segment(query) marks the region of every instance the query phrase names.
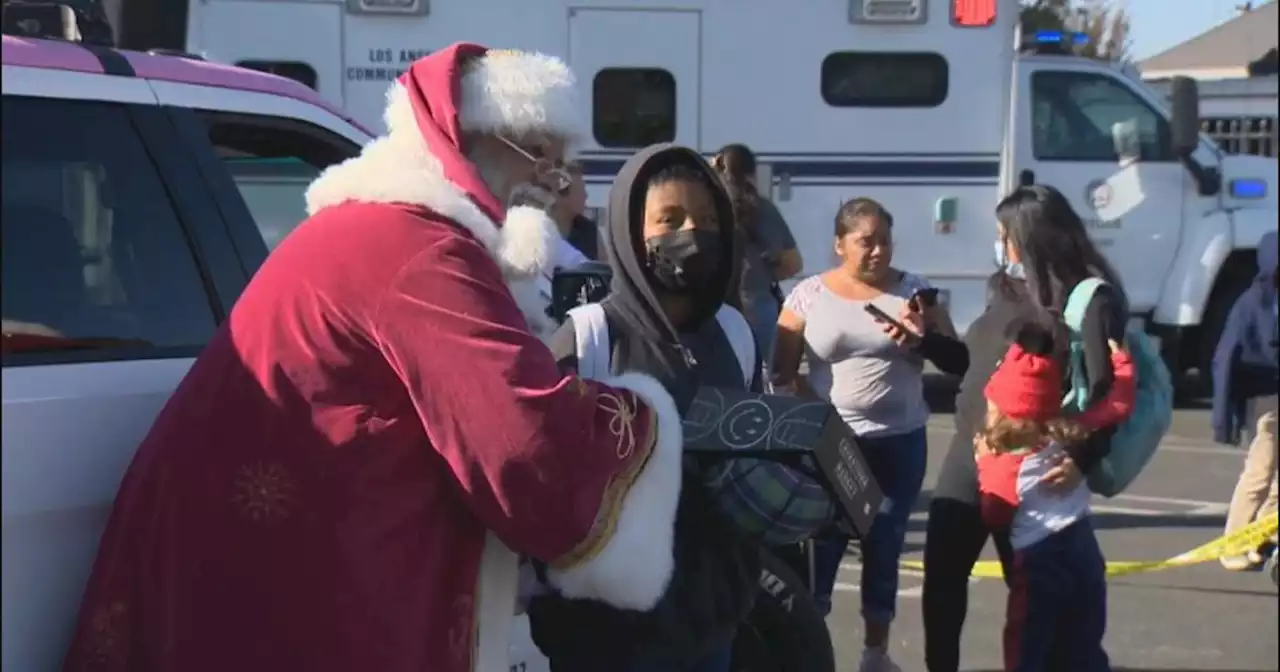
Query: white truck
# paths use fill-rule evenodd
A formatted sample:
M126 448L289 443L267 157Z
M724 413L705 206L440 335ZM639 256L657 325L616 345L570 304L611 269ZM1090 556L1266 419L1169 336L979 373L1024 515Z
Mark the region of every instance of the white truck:
M1121 274L1135 315L1161 338L1172 370L1204 368L1231 302L1253 274L1255 246L1265 231L1276 228L1276 161L1228 154L1199 132L1194 88L1184 85L1171 107L1160 92L1106 63L1074 57L1061 44L1069 34L1017 37L1019 0L826 0L811 2L707 0L472 0L465 2L414 0L192 0L187 7L185 47L213 59L293 76L371 127L380 127L385 89L417 56L460 39L565 56L582 81L586 141L582 156L592 204L600 204L621 162L639 146L670 140L710 153L730 142L745 142L759 154L761 178L789 222L811 274L832 264L832 219L840 203L855 196L875 197L896 215L896 264L924 275L941 287L962 330L983 310L986 280L993 270L994 204L1013 187L1031 181L1053 184L1067 194ZM270 193L278 210L301 209L302 180ZM290 180L286 167L262 180Z

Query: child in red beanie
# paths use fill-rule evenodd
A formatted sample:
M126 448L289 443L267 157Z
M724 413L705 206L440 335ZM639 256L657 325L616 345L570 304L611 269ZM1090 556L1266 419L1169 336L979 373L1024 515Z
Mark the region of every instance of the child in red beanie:
M1050 651L1069 657L1064 668L1077 672L1109 672L1111 668L1102 644L1107 613L1105 562L1088 516L1090 493L1084 481L1067 491L1052 489L1040 480L1064 454L1063 446L1082 440L1091 430L1123 421L1132 410L1136 389L1133 361L1117 343L1110 342L1115 380L1106 399L1081 414L1062 417L1063 371L1054 355L1053 337L1039 325L1028 324L1022 328L984 390L989 406L985 426L975 439L984 520L993 528L1008 528L1015 555L1004 637L1005 672L1041 672L1049 661Z

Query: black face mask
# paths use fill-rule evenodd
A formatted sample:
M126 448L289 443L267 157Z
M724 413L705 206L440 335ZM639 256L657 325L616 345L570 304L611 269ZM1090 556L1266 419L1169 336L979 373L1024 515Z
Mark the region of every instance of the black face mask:
M721 239L719 233L699 230L682 230L661 235L646 241L648 267L657 282L664 288L671 291L682 292L701 287L714 280L720 263Z

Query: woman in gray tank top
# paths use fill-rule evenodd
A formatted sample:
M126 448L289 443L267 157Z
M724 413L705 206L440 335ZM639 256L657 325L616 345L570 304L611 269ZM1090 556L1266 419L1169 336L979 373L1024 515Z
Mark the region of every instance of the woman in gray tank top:
M860 669L864 672L895 672L900 669L887 656L888 629L895 615L899 560L904 542L908 518L921 489L926 463L926 424L930 413L923 394L923 362L928 358L945 371L963 373L968 358L944 309L934 304L927 280L892 268L892 216L876 201L859 197L841 206L835 221L835 251L842 261L838 267L800 282L788 296L779 319L775 359L775 384L802 395L830 401L852 431L886 499L868 535L862 540L863 562L860 593L865 624L865 648ZM819 540L815 562L815 593L829 610L831 591L849 537L835 536ZM900 321L905 330L878 319L868 310L869 305ZM802 354L808 363L808 376L797 374Z

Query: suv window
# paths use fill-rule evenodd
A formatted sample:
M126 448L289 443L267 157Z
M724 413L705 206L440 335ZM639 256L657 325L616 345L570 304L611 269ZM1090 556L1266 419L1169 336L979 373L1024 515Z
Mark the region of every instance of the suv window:
M1174 161L1167 121L1158 112L1117 79L1102 74L1078 72L1037 72L1032 75L1033 151L1037 159L1055 161L1095 161L1116 162L1125 160Z
M596 74L592 88L592 115L593 135L600 146L611 148L638 148L674 140L676 136L676 80L668 70L656 68L606 68Z
M329 131L299 120L245 114L202 111L201 116L220 160L229 171L268 248L272 249L306 217L305 190L324 168L356 155L361 150L356 144Z
M120 104L4 96L3 101L3 206L2 275L3 351L5 364L25 362L17 356L42 355L25 361L78 361L193 354L209 340L218 320L190 244L161 179L131 121L127 106Z

